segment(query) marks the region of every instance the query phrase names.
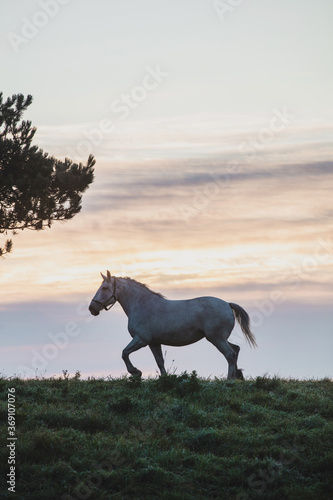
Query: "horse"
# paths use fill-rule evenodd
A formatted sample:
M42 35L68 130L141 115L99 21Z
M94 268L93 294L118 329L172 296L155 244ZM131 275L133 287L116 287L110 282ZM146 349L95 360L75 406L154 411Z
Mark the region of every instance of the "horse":
M130 354L148 345L153 354L161 374L166 374L162 352L161 345L178 346L186 346L205 338L215 346L225 357L228 363L228 379L243 379L242 370L238 369L237 363L240 347L227 341L233 329L236 318L248 343L253 347L257 346L254 334L250 331L250 320L246 311L237 304L224 301L218 298L207 296L184 300L169 300L159 293L153 291L146 285L128 277L113 277L108 270L106 276L101 273L103 281L89 305L89 312L96 317L103 309L108 310L118 301L128 318L128 330L132 339L122 352L122 357L130 375L141 378L142 372L133 365L129 358Z

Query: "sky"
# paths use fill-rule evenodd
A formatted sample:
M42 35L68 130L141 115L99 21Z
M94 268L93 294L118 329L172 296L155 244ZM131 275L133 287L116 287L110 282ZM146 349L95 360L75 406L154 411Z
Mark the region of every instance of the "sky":
M81 212L70 221L56 224L44 231L22 231L15 236L13 253L0 260L0 373L5 376L50 377L80 371L83 377L120 377L127 372L120 353L130 340L126 317L119 304L93 318L87 308L107 269L115 276L129 276L174 300L210 295L239 304L249 312L259 349L251 350L237 326L229 339L242 347L238 362L247 378L265 375L298 378L332 377L333 320L332 307L333 255L333 182L332 29L333 3L329 0L222 0L140 0L97 0L10 0L2 2L0 22L2 71L0 89L6 97L15 93L33 94L33 103L24 116L38 128L33 142L55 157L85 163L90 153L96 157L95 180L83 197ZM227 361L211 344L204 340L191 346L179 348L163 347L167 369L172 373L196 370L201 377L226 377ZM147 348L131 355L132 362L147 376L157 376L155 361Z

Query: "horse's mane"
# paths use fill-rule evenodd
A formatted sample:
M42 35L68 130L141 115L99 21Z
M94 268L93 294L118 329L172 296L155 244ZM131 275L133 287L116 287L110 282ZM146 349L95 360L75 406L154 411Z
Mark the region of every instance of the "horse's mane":
M162 294L154 291L150 289L147 285L137 281L137 280L134 279L129 277L125 277L122 279L128 280L126 281L132 282L136 284L145 289L151 293L160 297L161 298L166 298Z

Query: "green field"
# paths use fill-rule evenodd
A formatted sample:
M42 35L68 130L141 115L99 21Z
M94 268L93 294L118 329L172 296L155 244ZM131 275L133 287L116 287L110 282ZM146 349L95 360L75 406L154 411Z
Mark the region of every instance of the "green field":
M1 498L44 500L55 499L175 499L184 500L207 499L271 499L328 500L333 498L332 472L333 468L333 382L327 379L303 381L261 377L247 381L209 380L198 378L196 374L168 375L156 379L138 380L133 378L80 380L79 372L71 378L65 371L62 378L28 380L0 378L1 406ZM15 417L15 447L9 448L8 411L8 388L15 394L15 402L9 414ZM15 493L8 491L9 457L15 461Z

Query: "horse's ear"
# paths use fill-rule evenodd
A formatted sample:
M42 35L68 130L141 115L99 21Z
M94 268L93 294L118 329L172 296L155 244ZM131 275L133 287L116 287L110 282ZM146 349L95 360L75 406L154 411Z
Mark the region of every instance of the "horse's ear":
M111 275L109 270L107 270L107 277L108 281L112 282L111 281Z
M101 273L100 273L104 281L107 281L107 277L105 276Z

